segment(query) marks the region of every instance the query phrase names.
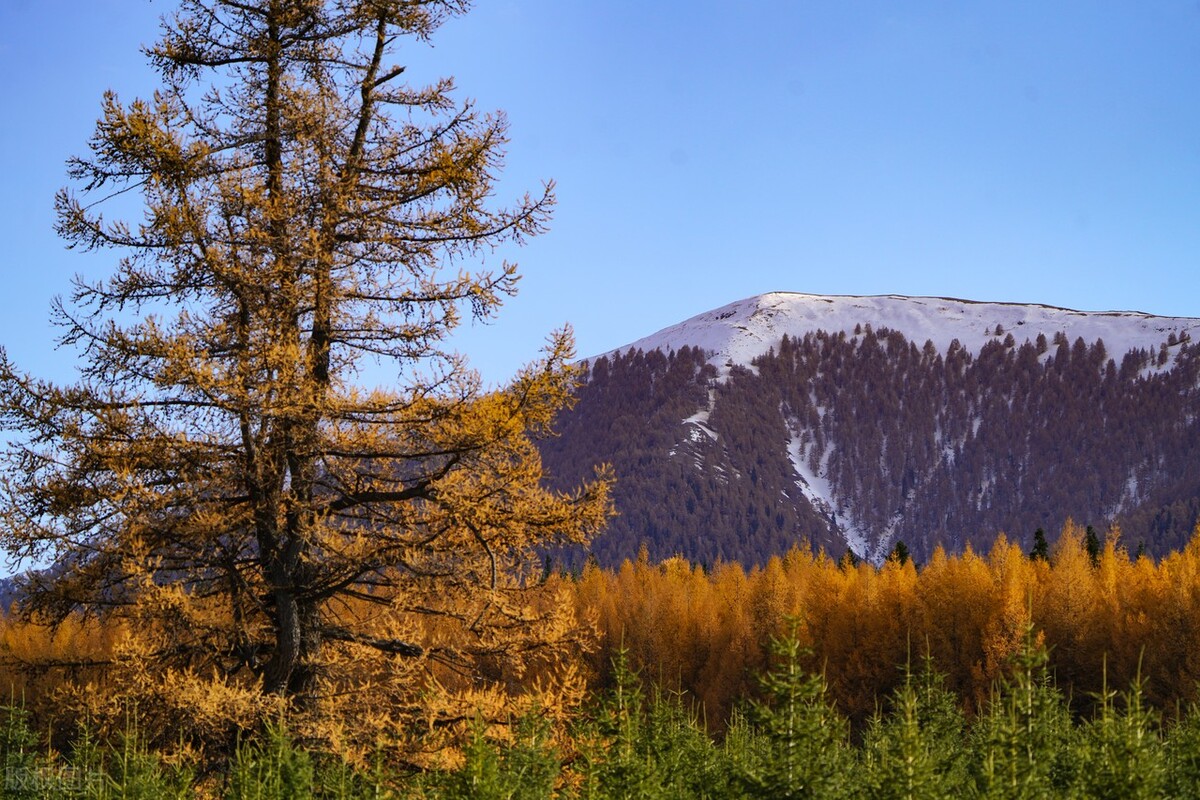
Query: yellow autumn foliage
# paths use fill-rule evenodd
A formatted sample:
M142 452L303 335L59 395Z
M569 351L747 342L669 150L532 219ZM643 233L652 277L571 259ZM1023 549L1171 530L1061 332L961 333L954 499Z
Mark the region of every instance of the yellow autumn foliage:
M1049 650L1053 675L1081 712L1103 685L1126 685L1140 673L1146 699L1169 716L1195 698L1200 675L1200 530L1187 548L1160 559L1130 558L1113 531L1093 566L1078 525L1067 523L1048 561L1030 560L1017 545L1000 536L987 554L936 552L927 564L851 565L801 547L754 570L726 562L707 570L677 558L654 564L643 556L612 571L589 565L576 577L552 576L525 595L528 606L508 609L515 619L541 619L536 646L519 658L479 659L476 672L463 672L449 655L469 641L457 622L443 615L388 616L386 625L374 603L349 603L343 612L381 634L410 636L433 645L423 661L399 660L389 668L347 643L330 655L347 685L331 681L322 687L329 700L316 715L315 732L351 758L362 759L386 738L409 761L429 765L455 765L459 737L481 718L502 721L534 709L553 722L560 738L589 692L604 685L611 660L620 648L643 676L693 703L714 730L723 726L733 708L757 691L756 677L768 662L770 639L791 631L807 649L806 668L824 671L833 701L856 724L864 723L904 678L901 667L929 658L970 714L980 709L1020 648L1028 625ZM82 715L119 721L119 698L137 697L151 722L185 719L188 727L215 732L232 717L246 721L270 712L259 693L186 670L156 675L127 629L73 616L54 630L9 618L0 629L3 663L0 680L41 717L63 725ZM421 690L407 695L386 690L400 682L379 671L405 667ZM121 668L100 670L95 663L112 659ZM502 723L489 734L504 739Z
M736 564L719 564L707 573L676 558L654 565L643 558L609 571L589 567L574 585L579 612L596 620L601 643L589 662L599 675L618 648L626 648L633 666L703 706L709 723L720 727L732 707L755 691L754 675L766 663L769 641L794 621L795 634L808 649L808 668L823 671L838 708L857 724L866 720L902 681L902 667L929 658L970 713L981 709L1021 645L1028 625L1050 650L1051 667L1059 684L1082 711L1103 685L1122 686L1141 674L1147 698L1169 715L1195 698L1200 674L1200 527L1188 548L1157 561L1144 557L1133 561L1120 545L1119 531L1111 530L1094 566L1086 550L1082 528L1068 521L1048 562L1032 559L1002 535L985 556L970 549L954 557L939 549L921 569L892 560L879 567L837 561L802 547L749 572Z

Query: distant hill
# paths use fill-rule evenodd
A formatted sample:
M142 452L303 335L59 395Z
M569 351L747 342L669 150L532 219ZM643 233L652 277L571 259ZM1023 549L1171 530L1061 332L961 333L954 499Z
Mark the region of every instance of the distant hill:
M734 559L756 564L804 539L836 556L848 550L878 562L901 540L919 560L936 548L987 547L1000 531L1029 545L1038 527L1052 539L1068 517L1104 530L1117 521L1127 548L1159 553L1185 544L1200 513L1200 405L1200 319L1159 317L1135 312L1083 312L1045 306L897 296L856 297L771 293L715 309L589 361L589 377L575 409L559 419L560 436L543 442L543 458L552 480L571 486L603 460L616 467L618 519L593 545L594 556L608 565L634 555L642 545L655 558L679 554L703 562Z

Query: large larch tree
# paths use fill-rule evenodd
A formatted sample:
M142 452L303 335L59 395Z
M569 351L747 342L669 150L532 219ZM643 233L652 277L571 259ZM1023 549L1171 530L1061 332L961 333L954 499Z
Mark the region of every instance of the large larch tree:
M306 710L335 697L352 713L389 706L398 718L440 666L474 686L519 678L535 657L573 638L565 604L529 596L541 576L537 547L587 540L610 513L605 474L569 493L546 491L533 439L547 433L555 412L569 402L574 379L569 331L552 334L544 355L501 389L487 389L447 340L464 315L489 319L515 287L516 266L478 267L497 244L521 241L545 228L553 201L552 186L499 208L491 199L506 140L506 119L453 99L451 80L414 84L395 62L401 43L425 41L445 19L467 11L467 0L182 0L147 53L163 82L153 98L124 103L108 92L87 156L68 162L73 187L57 196L58 231L73 248L112 248L121 255L112 274L101 280L75 279L72 295L52 308L66 343L80 350L80 379L65 386L30 377L2 359L0 389L10 440L2 479L3 542L14 556L54 565L26 580L20 611L49 624L82 612L129 630L128 642L109 656L125 687L192 686L200 697L217 685ZM388 386L359 386L364 359L390 370ZM130 208L137 197L140 219L111 219Z

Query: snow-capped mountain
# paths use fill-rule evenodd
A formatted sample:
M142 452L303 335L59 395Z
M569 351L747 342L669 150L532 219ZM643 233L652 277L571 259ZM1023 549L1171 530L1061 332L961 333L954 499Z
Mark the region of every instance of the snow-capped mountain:
M747 298L698 315L633 342L612 352L661 350L666 353L689 345L708 353L711 362L721 370L735 364L746 365L778 343L783 336L800 337L813 331L850 332L862 324L897 331L919 346L930 340L939 352L945 352L954 340L974 354L987 343L1012 333L1018 343L1035 340L1039 333L1049 338L1062 331L1071 342L1080 337L1089 343L1102 338L1109 352L1123 354L1133 349L1152 349L1167 341L1170 335L1200 335L1200 318L1161 317L1134 311L1087 312L1036 304L980 302L950 298L889 295L867 296L831 296L786 292L774 292Z
M1132 311L1083 312L1046 306L901 296L821 296L779 292L742 300L697 316L593 359L577 407L560 421L562 436L542 444L549 473L567 485L588 474L594 462L611 462L619 473L616 500L621 514L593 551L606 564L634 554L642 543L657 557L680 554L706 562L722 558L758 562L804 539L835 554L847 549L878 562L900 541L921 558L938 546L987 548L999 531L1024 542L1040 527L1053 539L1067 517L1103 529L1118 521L1128 547L1160 552L1186 543L1200 513L1200 347L1200 319L1159 317Z

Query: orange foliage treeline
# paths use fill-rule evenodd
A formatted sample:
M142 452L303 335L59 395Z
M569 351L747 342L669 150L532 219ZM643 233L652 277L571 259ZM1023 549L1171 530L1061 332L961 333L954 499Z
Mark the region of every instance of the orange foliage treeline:
M601 643L589 658L601 676L617 648L626 648L632 665L648 677L698 703L711 727L721 727L734 704L755 691L755 677L766 663L769 640L791 626L810 651L808 668L823 671L838 707L857 725L867 720L900 682L906 662L917 668L927 654L969 712L981 708L1031 625L1049 648L1053 675L1076 709L1085 711L1104 687L1123 689L1140 674L1149 700L1170 716L1195 697L1200 671L1200 526L1188 547L1159 561L1129 558L1115 529L1093 564L1080 527L1068 522L1047 560L1033 560L1002 536L985 556L969 550L957 557L938 551L922 568L890 561L880 568L837 561L801 548L749 572L737 564L722 564L708 572L679 558L652 565L642 558L613 572L589 567L575 584L579 610L597 621Z
M677 558L651 565L644 557L615 571L589 566L579 577L552 576L539 595L579 624L561 634L578 646L555 651L521 675L489 674L483 685L493 686L496 699L472 690L459 699L490 704L498 714L517 713L530 701L566 720L584 696L583 676L592 675L594 689L607 680L615 651L626 648L630 664L646 678L696 704L711 729L721 730L734 706L757 691L756 676L766 668L771 638L792 631L808 649L806 668L824 672L832 698L855 726L862 726L902 681L904 664L918 668L927 655L970 714L983 706L1031 626L1049 649L1053 677L1077 710L1086 714L1103 688L1124 689L1140 673L1146 699L1172 717L1196 698L1200 671L1200 525L1187 548L1159 560L1130 558L1114 530L1093 564L1079 527L1068 522L1047 560L1031 560L1019 546L1000 537L985 556L971 550L954 557L939 551L922 567L890 561L881 567L837 561L803 548L749 571L734 562L706 570ZM70 728L70 691L103 697L111 678L102 663L121 651L129 634L119 626L69 617L56 631L8 618L0 627L0 685L47 725ZM423 696L438 713L438 688L448 697L477 683L442 669ZM394 715L395 709L379 708L379 715ZM57 661L54 670L38 666Z

